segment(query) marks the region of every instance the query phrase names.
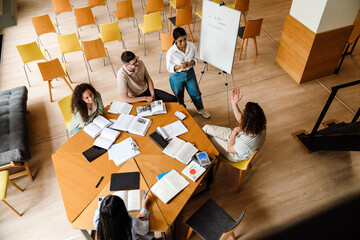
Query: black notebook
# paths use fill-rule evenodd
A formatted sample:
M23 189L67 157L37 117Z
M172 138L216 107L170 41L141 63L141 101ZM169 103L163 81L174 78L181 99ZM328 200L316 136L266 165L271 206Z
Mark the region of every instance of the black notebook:
M135 189L139 189L139 172L129 172L127 173L114 173L111 175L110 190L111 191L130 190Z
M96 146L92 146L92 147L82 153L86 159L90 162L91 162L106 152L107 150Z
M170 143L162 137L161 134L160 134L156 131L154 131L154 132L148 135L150 139L151 139L162 149L163 149Z

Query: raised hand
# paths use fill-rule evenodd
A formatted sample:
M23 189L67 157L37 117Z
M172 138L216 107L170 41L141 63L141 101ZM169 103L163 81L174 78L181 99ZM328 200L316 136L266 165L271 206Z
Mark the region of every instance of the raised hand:
M231 99L232 103L237 103L242 99L243 95L240 95L240 89L238 88L234 88L232 91L232 95Z

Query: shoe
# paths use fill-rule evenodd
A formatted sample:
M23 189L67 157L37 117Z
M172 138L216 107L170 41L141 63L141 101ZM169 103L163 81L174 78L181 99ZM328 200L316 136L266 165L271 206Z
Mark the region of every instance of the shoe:
M201 115L206 119L210 118L211 116L209 112L204 109L200 109L202 110L197 110L197 113Z

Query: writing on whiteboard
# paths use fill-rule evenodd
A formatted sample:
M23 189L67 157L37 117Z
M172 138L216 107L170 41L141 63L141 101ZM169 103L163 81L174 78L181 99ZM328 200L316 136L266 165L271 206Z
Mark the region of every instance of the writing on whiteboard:
M222 30L222 32L227 25L223 20L221 17L217 16L209 15L208 18L212 21L208 22L208 26L212 27L213 29Z

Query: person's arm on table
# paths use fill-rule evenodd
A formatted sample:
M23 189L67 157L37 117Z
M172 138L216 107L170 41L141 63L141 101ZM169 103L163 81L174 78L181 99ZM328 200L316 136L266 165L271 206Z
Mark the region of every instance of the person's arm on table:
M240 131L240 128L238 127L236 127L232 132L228 142L228 153L235 154L237 153L234 147L235 143L235 140L237 135Z
M138 214L137 218L133 218L133 223L132 221L133 228L135 232L136 233L140 235L144 235L148 233L149 229L149 217L150 213L148 209L148 207L150 203L150 199L148 195L147 194L143 196L142 203L142 208L139 215Z
M134 103L144 101L148 102L152 102L152 97L150 96L131 97L129 97L127 93L120 93L120 98L118 99L122 102Z

